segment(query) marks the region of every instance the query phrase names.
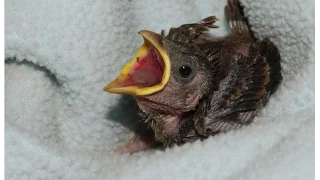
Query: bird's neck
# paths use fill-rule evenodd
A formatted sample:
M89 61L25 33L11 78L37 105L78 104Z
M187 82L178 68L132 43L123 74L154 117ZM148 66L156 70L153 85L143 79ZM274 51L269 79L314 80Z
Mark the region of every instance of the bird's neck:
M184 119L185 115L189 112L186 112L174 110L168 106L153 102L147 100L142 98L135 98L139 107L144 114L148 117L146 121L154 131L156 140L160 142L164 142L170 136L176 133L179 129L181 123Z

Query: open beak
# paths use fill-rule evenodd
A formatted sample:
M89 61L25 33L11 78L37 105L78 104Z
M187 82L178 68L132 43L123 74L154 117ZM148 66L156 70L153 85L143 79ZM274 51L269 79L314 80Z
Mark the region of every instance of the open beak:
M128 94L138 96L143 96L152 94L162 90L167 83L169 79L171 64L168 56L163 47L163 37L156 33L145 30L141 30L138 34L142 35L144 39L144 43L133 58L125 65L121 71L119 76L114 80L104 87L104 91L112 93L123 94Z

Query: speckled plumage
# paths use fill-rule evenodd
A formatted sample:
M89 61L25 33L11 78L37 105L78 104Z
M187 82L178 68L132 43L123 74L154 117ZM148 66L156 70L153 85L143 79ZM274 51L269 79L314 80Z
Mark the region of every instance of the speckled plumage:
M250 124L257 113L267 102L270 96L277 88L282 80L280 61L281 57L276 46L267 39L261 40L256 40L252 35L245 20L239 3L235 0L229 0L225 10L225 14L231 28L231 32L228 36L218 38L210 36L206 33L209 28L218 28L212 24L218 20L213 16L207 17L198 23L190 24L185 24L177 28L171 28L167 36L162 32L162 42L165 49L171 60L173 68L170 75L171 77L168 83L161 92L142 97L135 97L141 110L142 121L148 124L151 128L154 134L155 141L167 146L178 145L199 139L203 139L216 134L238 128L244 125ZM186 80L179 78L179 72L175 71L175 67L178 67L185 62L190 62L194 72L194 77ZM131 152L130 148L125 150Z

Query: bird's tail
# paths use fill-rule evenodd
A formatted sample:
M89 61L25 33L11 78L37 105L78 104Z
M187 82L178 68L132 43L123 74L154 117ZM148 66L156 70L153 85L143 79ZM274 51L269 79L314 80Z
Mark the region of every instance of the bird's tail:
M278 88L283 78L281 72L281 63L280 65L281 57L277 47L268 39L263 39L265 40L261 40L255 41L257 42L250 46L250 55L254 55L259 54L264 57L265 57L268 63L269 68L268 69L269 81L265 86L266 91L270 94L274 93Z
M269 78L269 82L265 85L266 90L270 94L274 93L277 89L282 80L281 69L281 63L280 65L281 58L277 47L268 39L260 40L256 41L254 37L249 24L246 18L244 17L243 8L238 0L228 0L227 4L225 7L225 15L228 22L230 26L232 34L246 38L250 38L257 42L250 46L250 55L255 55L259 54L264 57L265 57L268 63L269 67L269 73L268 71Z

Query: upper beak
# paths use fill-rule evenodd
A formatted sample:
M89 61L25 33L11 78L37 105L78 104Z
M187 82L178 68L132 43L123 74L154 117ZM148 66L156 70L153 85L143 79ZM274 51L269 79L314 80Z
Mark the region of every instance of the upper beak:
M142 35L144 39L144 43L133 58L125 65L121 71L119 76L114 80L104 87L104 91L111 92L109 93L127 94L139 96L149 95L162 90L167 83L169 79L171 64L168 56L164 49L163 44L163 37L156 33L145 30L141 30L138 34Z

